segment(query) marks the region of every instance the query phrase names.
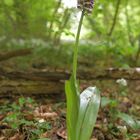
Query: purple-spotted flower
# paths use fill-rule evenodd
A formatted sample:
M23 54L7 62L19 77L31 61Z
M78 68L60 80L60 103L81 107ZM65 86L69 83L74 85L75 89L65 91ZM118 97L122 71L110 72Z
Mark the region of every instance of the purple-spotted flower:
M94 5L94 0L78 0L78 2L77 7L82 10L84 10L88 13L91 13Z

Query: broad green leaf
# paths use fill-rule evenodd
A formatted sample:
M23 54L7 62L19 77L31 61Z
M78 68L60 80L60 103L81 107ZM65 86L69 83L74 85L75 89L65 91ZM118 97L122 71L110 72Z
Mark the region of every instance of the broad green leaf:
M137 127L137 129L140 129L140 121L136 121Z
M133 129L138 129L138 125L136 121L129 115L124 113L120 113L119 112L118 117L127 123L127 125L128 125Z
M72 76L69 81L66 81L65 86L66 97L67 103L67 123L68 135L68 139L70 140L74 140L76 135L76 126L78 114L79 106L79 93L76 81L74 80L73 76Z
M76 140L89 140L91 136L93 129L94 128L98 113L100 104L100 94L97 88L95 87L90 87L88 88L81 93L80 98L80 105L78 117L77 127L76 131L77 133Z

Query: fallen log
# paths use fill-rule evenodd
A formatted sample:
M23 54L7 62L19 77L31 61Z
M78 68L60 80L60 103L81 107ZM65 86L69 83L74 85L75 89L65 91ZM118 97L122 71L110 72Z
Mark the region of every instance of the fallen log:
M55 93L53 94L63 93L64 89L63 83L59 82L53 82L47 81L43 82L39 81L33 81L17 80L1 80L0 83L0 97L16 95L28 95L26 96L33 95L38 95L47 94L51 94Z
M25 56L31 54L31 49L20 49L16 50L4 53L0 53L0 61L4 61L14 57Z
M63 70L59 71L61 70L48 71L48 70L24 72L20 71L8 71L1 68L0 69L0 95L1 97L5 96L18 94L25 95L31 95L50 94L54 93L60 95L60 93L64 93L64 81L70 78L70 72ZM116 80L121 78L125 78L127 80L140 80L140 68L136 68L134 69L128 69L130 70L122 69L111 69L105 70L100 72L100 71L96 72L92 71L79 71L78 74L78 78L81 80L87 80L85 81L91 80L89 81L96 80Z
M16 80L18 79L23 80L40 81L56 81L65 80L69 79L70 75L70 72L65 70L55 70L47 71L49 70L31 71L27 72L17 71L7 71L0 68L0 79L7 78L12 80ZM86 71L79 71L78 74L78 79L83 80L116 80L122 78L126 79L127 80L140 80L140 68L123 69L119 69L111 68L110 69L99 71L90 70Z

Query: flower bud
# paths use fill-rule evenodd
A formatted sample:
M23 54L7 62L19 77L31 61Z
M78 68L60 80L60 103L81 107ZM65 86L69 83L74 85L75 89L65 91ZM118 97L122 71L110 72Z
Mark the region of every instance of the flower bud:
M94 4L94 0L78 0L77 8L82 9L80 10L84 10L88 13L91 13L93 9Z

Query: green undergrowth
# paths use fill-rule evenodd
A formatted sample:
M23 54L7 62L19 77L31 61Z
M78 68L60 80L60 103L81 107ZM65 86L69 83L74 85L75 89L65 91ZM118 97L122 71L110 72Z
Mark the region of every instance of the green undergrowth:
M15 101L14 103L5 103L5 105L0 106L0 116L4 115L3 116L3 118L0 122L1 126L5 127L5 132L8 128L9 129L8 133L6 135L7 138L11 137L17 133L24 135L24 138L32 140L51 140L47 138L41 138L41 135L47 131L51 130L52 128L52 126L50 122L45 120L42 122L41 123L39 119L34 117L33 114L35 107L37 107L37 103L31 98L26 98L22 97L17 100L19 101Z
M55 45L50 43L43 43L45 42L36 44L29 43L22 45L19 44L21 43L13 44L12 44L3 48L2 47L0 48L1 52L13 51L14 50L24 48L32 48L32 54L24 57L20 57L14 58L7 62L15 63L14 64L15 66L20 69L26 69L35 68L39 68L39 69L48 67L61 68L66 68L70 69L70 67L72 59L72 55L73 43L64 43L58 46ZM99 67L97 68L112 67L119 67L126 68L133 67L134 65L134 60L137 49L137 48L128 47L122 46L124 47L110 46L106 43L97 43L99 44L88 43L84 42L86 43L81 44L79 48L79 56L78 60L80 64L80 68L83 68L87 66L96 68L97 65Z
M20 134L24 134L31 140L50 140L50 137L46 138L41 137L43 133L51 131L55 131L56 133L55 127L53 124L60 124L59 120L53 121L53 123L50 120L46 121L40 122L40 119L31 116L34 114L35 107L36 108L40 106L36 101L31 98L27 98L21 97L19 99L14 101L15 102L6 102L2 105L1 103L0 108L0 116L4 116L3 118L0 122L0 126L4 126L8 127L4 131L10 130L7 132L11 132L6 134L7 137L15 134L20 132ZM122 101L125 96L123 95L117 97L119 98L107 97L102 97L101 106L101 110L99 114L99 118L102 117L107 120L107 123L103 122L103 120L98 121L98 126L104 126L99 129L105 133L102 134L107 135L105 134L110 135L109 134L116 138L120 137L124 137L127 140L134 140L139 137L140 123L138 116L133 115L132 111L133 107L129 109L127 109L128 111L127 113L121 112L121 109L125 107L122 105L123 101ZM65 103L61 102L57 104L53 104L53 108L58 111L58 107L62 109L60 113L62 116L66 116L63 110L64 107L65 109ZM117 100L122 96L124 96L121 100ZM121 103L121 107L120 109L120 105Z

